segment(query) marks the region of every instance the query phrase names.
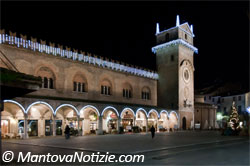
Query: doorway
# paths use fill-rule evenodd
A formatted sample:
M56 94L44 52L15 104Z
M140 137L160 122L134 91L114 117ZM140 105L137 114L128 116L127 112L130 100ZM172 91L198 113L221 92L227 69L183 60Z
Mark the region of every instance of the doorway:
M182 122L182 129L185 130L186 130L186 119L187 118L183 117Z

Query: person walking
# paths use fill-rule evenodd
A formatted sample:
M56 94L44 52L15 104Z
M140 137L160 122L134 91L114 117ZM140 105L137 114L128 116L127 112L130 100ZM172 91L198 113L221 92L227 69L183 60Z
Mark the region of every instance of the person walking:
M68 139L70 138L70 129L68 125L67 124L64 132L65 134L65 138Z
M153 139L155 135L155 129L153 125L152 124L151 130L150 128L152 139Z

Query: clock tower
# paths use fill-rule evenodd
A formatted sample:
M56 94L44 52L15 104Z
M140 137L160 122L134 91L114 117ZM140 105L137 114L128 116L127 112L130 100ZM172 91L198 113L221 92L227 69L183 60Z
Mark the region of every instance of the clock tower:
M176 110L179 115L179 127L183 129L192 128L194 124L193 125L194 115L194 75L193 54L198 52L198 49L193 46L193 26L187 23L180 24L179 17L178 15L176 21L176 26L166 30L160 31L158 23L157 26L156 33L156 37L157 45L151 49L156 55L157 70L159 77L157 87L157 102L159 107L165 108L169 110Z

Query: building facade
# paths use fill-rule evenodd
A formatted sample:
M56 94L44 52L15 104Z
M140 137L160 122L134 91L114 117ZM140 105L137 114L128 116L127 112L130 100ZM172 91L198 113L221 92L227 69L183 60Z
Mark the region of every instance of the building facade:
M37 91L24 96L8 100L4 100L4 110L2 113L2 135L11 137L20 136L26 138L30 136L36 136L63 135L64 128L68 124L76 132L83 135L91 133L103 134L104 133L117 133L121 130L126 132L131 131L136 127L141 131L147 132L152 125L159 131L162 129L167 130L193 128L194 113L193 74L194 70L193 63L193 53L197 51L193 44L193 36L192 27L185 23L180 25L178 20L176 26L170 29L160 32L158 28L156 33L157 41L157 45L151 49L156 54L157 64L157 72L144 69L87 53L74 50L60 46L56 47L52 42L47 46L45 41L37 42L36 39L27 40L27 36L16 37L16 34L11 33L7 34L1 30L0 39L1 60L0 67L10 69L10 62L19 72L40 77L43 79L42 87Z

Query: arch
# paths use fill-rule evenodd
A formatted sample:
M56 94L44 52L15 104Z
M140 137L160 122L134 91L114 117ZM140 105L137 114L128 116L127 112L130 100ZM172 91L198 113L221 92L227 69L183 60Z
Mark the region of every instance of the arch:
M156 113L158 118L160 117L158 113L155 109L151 109L148 113L147 115L148 119L151 112L155 112Z
M138 108L136 112L136 116L137 114L141 109L143 112L144 112L146 117L147 117L147 113L145 109L141 108Z
M127 107L125 108L124 108L120 114L120 118L122 118L122 115L124 111L129 110L132 112L134 117L135 117L135 113L131 108Z
M100 118L100 114L97 108L91 105L87 105L85 106L84 107L80 109L79 114L80 116L81 111L82 111L87 108L91 108L95 110Z
M111 106L108 106L104 108L102 112L101 116L103 116L105 111L109 109L111 109L115 111L117 115L117 117L119 117L119 113L118 113L117 109Z
M54 114L54 110L52 106L46 102L42 101L39 101L35 102L29 105L26 110L26 115L30 109L33 105L39 104L43 104L49 107L53 114Z
M58 106L55 111L54 114L55 116L57 112L60 108L65 107L69 107L73 109L77 114L79 117L79 113L77 109L75 109L77 108L70 104L63 104L59 106Z
M186 59L183 59L180 64L181 67L184 63L184 62L188 62L194 72L194 67L190 60Z
M5 100L2 102L7 103L12 103L18 105L20 107L24 114L26 114L26 112L24 108L21 104L16 101L12 100Z
M167 111L165 110L161 110L160 114L158 115L160 115L165 112L167 115L168 116L169 116Z
M169 118L171 114L174 113L176 115L177 119L178 120L179 120L179 116L178 115L175 111L171 111L168 116Z

